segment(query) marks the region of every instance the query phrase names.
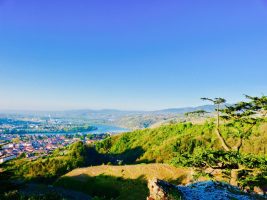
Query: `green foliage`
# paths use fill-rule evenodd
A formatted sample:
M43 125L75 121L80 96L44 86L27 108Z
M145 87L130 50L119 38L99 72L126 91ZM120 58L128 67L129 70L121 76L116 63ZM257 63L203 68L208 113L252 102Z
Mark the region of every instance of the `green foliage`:
M109 137L100 142L96 143L96 150L102 153L103 152L108 152L108 151L111 147L112 146L112 142L111 137Z
M214 99L203 97L205 98L201 98L201 100L205 101L209 101L213 103L215 105L219 105L227 102L226 101L226 100L222 98L218 97L220 98L214 98Z
M252 172L253 173L247 173L240 177L238 181L239 184L242 188L249 187L252 191L255 186L257 187L264 186L266 186L267 184L267 171L263 171L256 174Z
M251 154L240 154L239 152L235 151L231 151L227 152L222 150L208 150L201 148L197 148L191 153L179 154L171 160L171 163L175 165L175 166L198 167L208 167L226 169L236 169L242 167L252 169L258 168L256 169L266 170L267 168L267 156L259 156Z
M267 158L266 154L265 156L261 155L263 156L260 156L252 154L245 154L247 155L243 155L240 157L241 159L240 163L244 166L251 169L257 168L261 170L265 170L266 172L267 168Z
M243 144L243 140L248 138L252 133L253 128L259 121L263 121L267 114L267 96L257 97L253 97L246 95L244 96L249 100L246 102L239 102L235 104L231 105L226 105L224 109L220 109L221 104L225 103L227 101L222 98L213 98L215 99L207 98L200 98L203 100L209 101L213 103L216 107L217 125L216 123L217 129L217 136L220 141L222 146L226 151L235 150L239 151ZM232 133L240 139L234 146L229 144L222 135L221 131L221 127L220 118L224 119L224 128L228 128L228 133Z
M26 153L24 151L21 155L20 154L18 158L26 158Z
M207 113L209 113L204 110L198 110L196 111L188 112L183 115L188 116L197 116L197 117L205 115Z
M125 158L129 161L129 157L136 157L136 159L132 159L133 163L146 162L162 162L169 163L173 158L177 159L178 155L183 155L178 159L185 159L198 149L203 149L203 154L207 150L223 150L220 143L215 133L215 125L213 121L207 121L203 124L199 125L194 125L190 123L183 123L166 125L158 128L152 129L137 130L132 132L110 137L96 144L96 150L101 153L104 153L108 155L112 155L125 154L124 158L120 158L125 162ZM240 151L243 155L250 154L254 154L265 155L265 147L267 151L267 138L265 133L267 130L267 126L262 122L258 122L258 124L253 127L251 135L249 139L244 138L244 144ZM228 143L233 145L237 143L236 133L224 125L222 125L222 135L224 136ZM221 154L217 153L214 159L230 156L232 152L224 155L222 151ZM139 153L134 152L133 149L139 148ZM228 161L232 163L237 163L233 161ZM197 157L196 158L196 162L198 162Z
M239 160L239 155L235 152L226 152L222 150L206 150L202 148L197 148L192 152L194 153L190 153L178 154L177 157L173 158L171 162L173 164L176 166L198 167L202 167L223 168L238 168Z

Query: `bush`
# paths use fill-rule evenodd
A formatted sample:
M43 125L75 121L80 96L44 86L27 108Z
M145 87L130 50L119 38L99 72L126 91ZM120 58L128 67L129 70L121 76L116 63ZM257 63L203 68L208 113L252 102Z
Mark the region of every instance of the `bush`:
M222 151L222 147L215 133L215 125L213 121L207 121L203 124L181 123L165 125L157 128L151 129L138 130L110 137L100 142L96 143L96 150L100 153L111 155L123 154L126 152L131 152L131 150L137 148L142 149L143 153L133 160L129 158L132 156L136 157L136 155L127 155L127 159L133 163L144 162L159 162L168 163L174 159L180 159L181 161L188 158L200 148L204 150L197 153L204 157L208 156L211 161L213 159L207 155L214 156L214 158L221 159L227 163L224 164L236 165L236 161L228 156L233 156L233 159L239 159L237 154L235 152L225 153ZM252 154L265 156L266 152L265 152L267 141L266 134L267 126L266 122L261 122L253 128L250 139L245 138L240 152L245 155L248 154L247 159L251 159L247 164L255 164L255 167L259 166L263 166L264 158L255 157L260 163L256 164L256 161L252 161ZM222 134L229 144L235 146L237 141L236 135L229 133L229 128L225 127L222 130ZM199 163L197 159L193 162ZM212 150L217 152L208 152ZM245 165L247 161L244 160Z
M253 173L244 174L244 176L240 177L238 181L238 183L242 188L249 187L252 191L255 186L257 187L264 186L266 186L267 184L267 171L263 171L256 174L252 172Z
M267 157L265 156L258 156L250 154L240 154L240 153L236 151L232 151L228 152L221 150L208 150L201 148L196 148L191 155L190 153L179 154L171 160L171 163L175 165L175 166L198 167L208 167L226 169L236 169L242 166L246 168L257 168L262 170L266 170L267 166Z

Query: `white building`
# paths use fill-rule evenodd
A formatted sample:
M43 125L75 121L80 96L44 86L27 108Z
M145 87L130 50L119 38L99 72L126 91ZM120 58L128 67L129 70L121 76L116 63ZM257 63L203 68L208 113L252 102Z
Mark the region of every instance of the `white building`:
M0 157L0 164L5 162L9 160L11 160L17 157L15 156L17 155L9 154L11 155L7 155Z
M14 145L11 143L7 144L6 144L1 147L4 149L13 148Z

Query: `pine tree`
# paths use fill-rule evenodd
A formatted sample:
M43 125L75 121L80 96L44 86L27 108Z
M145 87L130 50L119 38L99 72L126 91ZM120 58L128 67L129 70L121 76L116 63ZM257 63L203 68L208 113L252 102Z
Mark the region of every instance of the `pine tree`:
M201 98L202 100L206 100L212 102L216 107L216 116L217 120L216 127L216 134L221 143L223 148L227 151L235 150L239 151L243 144L243 140L247 138L251 135L253 129L257 122L264 120L267 114L267 96L257 97L253 97L246 95L244 96L248 99L248 103L243 101L229 106L227 105L223 108L221 108L221 105L226 103L226 100L222 98L213 98L215 99L207 98ZM222 135L222 128L220 119L224 119L224 127L227 127L229 131L235 135L238 139L236 145L230 146Z

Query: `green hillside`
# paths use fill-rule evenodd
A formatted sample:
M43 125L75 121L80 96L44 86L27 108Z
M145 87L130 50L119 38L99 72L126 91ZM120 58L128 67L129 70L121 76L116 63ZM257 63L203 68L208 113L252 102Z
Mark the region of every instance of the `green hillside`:
M191 123L183 123L166 125L158 128L133 131L108 138L105 140L96 144L96 148L98 152L115 156L117 159L121 159L125 163L131 163L135 162L139 163L144 162L168 162L178 154L193 153L195 149L199 148L215 150L221 150L222 148L215 134L215 124L212 122L206 122L205 124L199 125L200 124L194 125ZM245 139L242 147L240 150L241 153L246 154L265 155L267 148L267 124L263 122L254 127L251 136ZM226 128L222 135L225 137L229 144L236 144L237 139L226 131Z

